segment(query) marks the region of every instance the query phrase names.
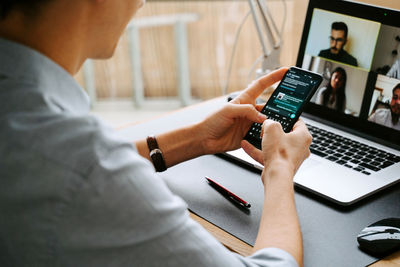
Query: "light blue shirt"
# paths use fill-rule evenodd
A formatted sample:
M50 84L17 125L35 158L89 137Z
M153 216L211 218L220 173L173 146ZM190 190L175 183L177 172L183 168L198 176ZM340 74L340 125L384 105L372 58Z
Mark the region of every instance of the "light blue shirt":
M228 250L188 216L187 206L181 198L171 193L164 182L155 172L150 162L140 156L132 143L120 139L113 131L89 114L89 100L85 92L65 70L45 56L29 48L0 38L0 266L231 266L298 266L293 257L282 249L270 248L261 250L249 257L243 257Z

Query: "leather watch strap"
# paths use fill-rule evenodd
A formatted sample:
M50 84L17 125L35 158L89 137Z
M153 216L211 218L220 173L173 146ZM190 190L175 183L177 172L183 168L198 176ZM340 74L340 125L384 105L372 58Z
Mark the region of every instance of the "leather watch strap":
M149 135L146 140L150 154L149 154L155 168L157 172L162 172L166 170L167 169L166 166L164 158L162 152L159 148L156 138L154 135Z

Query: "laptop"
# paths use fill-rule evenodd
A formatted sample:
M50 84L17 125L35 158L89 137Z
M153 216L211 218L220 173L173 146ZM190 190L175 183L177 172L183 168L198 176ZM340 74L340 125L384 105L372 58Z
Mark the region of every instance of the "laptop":
M310 0L296 65L305 69L322 74L324 80L305 109L302 116L313 136L313 142L310 147L311 155L303 164L294 178L295 185L341 205L350 205L400 181L400 58L396 52L400 47L400 11L355 2L334 0ZM256 169L262 169L262 165L250 158L243 150L239 149L224 154Z

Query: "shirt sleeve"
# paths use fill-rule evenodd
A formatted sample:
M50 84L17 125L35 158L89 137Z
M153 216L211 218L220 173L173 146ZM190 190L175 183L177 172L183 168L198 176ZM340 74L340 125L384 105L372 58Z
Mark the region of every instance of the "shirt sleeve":
M71 202L62 212L60 223L57 230L58 235L54 253L58 255L56 265L69 266L224 266L297 266L296 262L292 256L284 251L276 248L261 249L250 257L243 257L228 250L203 228L189 217L186 203L171 192L161 178L155 173L151 163L137 154L133 146L129 144L121 144L106 152L92 168L88 177L83 177L71 192Z

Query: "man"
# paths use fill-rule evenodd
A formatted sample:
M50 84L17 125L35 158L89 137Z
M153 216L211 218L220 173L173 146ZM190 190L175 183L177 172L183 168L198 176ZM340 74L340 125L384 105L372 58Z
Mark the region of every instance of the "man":
M392 93L392 98L390 104L390 109L383 108L379 109L378 109L369 117L369 121L377 123L400 131L400 124L399 120L400 116L400 83L393 88Z
M330 48L325 50L321 50L318 56L347 64L358 67L357 59L352 56L346 51L345 52L344 47L347 43L348 29L347 25L343 22L334 22L331 26L331 34L329 38L330 42Z
M258 95L266 88L282 78L287 69L280 69L256 81L235 99L199 123L180 129L133 143L120 140L115 133L89 114L89 98L72 77L87 58L109 58L113 53L118 40L129 20L144 3L140 0L0 0L0 166L0 216L0 263L4 266L302 266L301 234L294 200L293 177L302 162L309 154L310 135L304 123L299 121L291 133L285 134L279 124L265 119L255 101ZM265 202L253 256L243 257L229 251L189 217L186 204L178 197L172 194L154 169L161 170L201 155L217 153L238 148L241 146L254 158L266 166L261 176L265 189ZM263 122L263 151L258 150L242 139L252 122Z

